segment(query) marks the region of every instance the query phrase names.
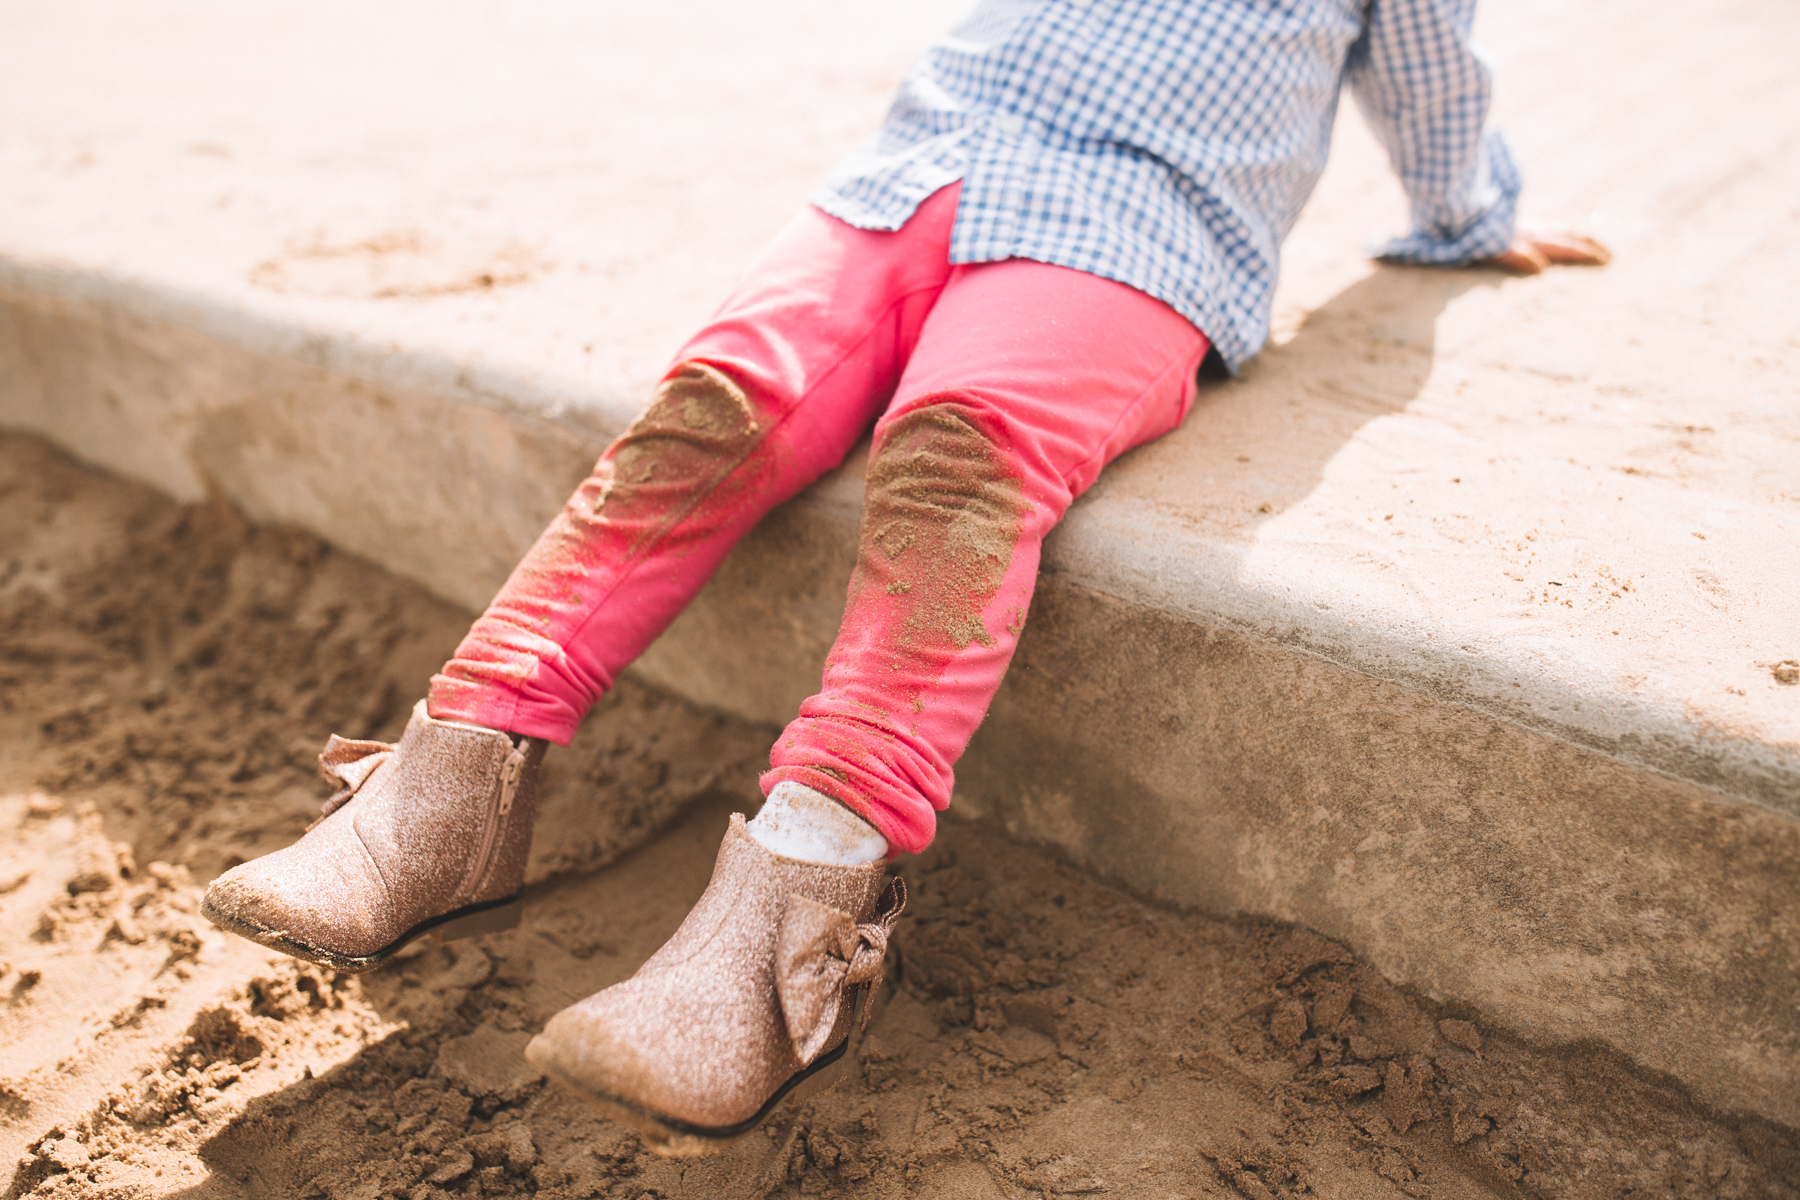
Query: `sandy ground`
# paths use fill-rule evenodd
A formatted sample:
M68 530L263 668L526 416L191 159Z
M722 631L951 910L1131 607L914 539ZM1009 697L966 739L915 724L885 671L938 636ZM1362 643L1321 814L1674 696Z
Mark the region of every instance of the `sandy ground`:
M14 1163L6 1196L767 1196L1333 1196L1800 1196L1800 1142L1791 1130L1700 1111L1676 1089L1584 1047L1535 1047L1394 989L1338 945L1296 928L1194 917L1148 905L978 826L952 821L928 855L899 864L915 891L859 1074L709 1160L662 1160L534 1075L518 1054L531 1032L562 1005L628 975L676 926L704 885L728 812L749 802L768 735L625 685L549 766L523 927L474 942L424 942L399 965L356 979L287 960L212 929L195 914L206 878L298 835L323 795L310 761L325 733L390 736L462 623L456 612L301 533L251 528L221 506L185 507L80 468L27 438L0 447L0 1027L0 1153Z

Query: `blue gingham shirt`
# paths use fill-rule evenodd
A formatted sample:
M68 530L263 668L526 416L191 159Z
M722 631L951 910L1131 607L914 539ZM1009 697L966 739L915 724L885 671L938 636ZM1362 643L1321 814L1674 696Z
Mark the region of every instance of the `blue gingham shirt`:
M1450 265L1497 253L1510 243L1519 177L1502 138L1485 127L1491 92L1491 71L1469 46L1474 0L983 0L958 28L928 49L906 78L880 132L833 173L813 203L859 228L897 229L929 194L960 178L963 185L949 256L954 264L1024 258L1070 267L1131 285L1170 304L1206 333L1232 370L1266 341L1280 247L1325 166L1340 88L1347 82L1395 167L1411 200L1412 232L1377 251L1386 258Z

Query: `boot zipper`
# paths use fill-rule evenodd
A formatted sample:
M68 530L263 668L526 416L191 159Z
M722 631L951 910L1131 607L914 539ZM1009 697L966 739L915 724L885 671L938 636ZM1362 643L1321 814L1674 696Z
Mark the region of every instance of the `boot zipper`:
M498 816L504 818L510 813L525 763L525 755L522 747L515 746L503 765L501 776L502 783L498 807Z
M485 879L501 824L511 811L526 760L524 745L522 740L519 745L514 745L501 767L500 783L493 813L486 825L481 846L465 897L472 896L478 892Z

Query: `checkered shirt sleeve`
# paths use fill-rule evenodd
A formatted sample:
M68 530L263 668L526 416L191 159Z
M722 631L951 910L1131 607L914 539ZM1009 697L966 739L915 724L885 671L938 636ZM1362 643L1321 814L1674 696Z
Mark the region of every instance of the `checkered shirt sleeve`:
M1469 46L1475 0L1374 0L1365 34L1351 47L1344 76L1372 130L1383 145L1412 205L1412 232L1375 249L1380 257L1420 263L1454 264L1497 253L1510 243L1520 179L1502 136L1484 128L1493 90L1490 68Z
M905 80L881 130L832 174L813 203L859 228L897 229L928 195L957 179L964 184L950 252L954 263L1021 257L1071 267L1136 287L1172 305L1206 333L1233 369L1266 341L1280 246L1324 168L1339 93L1347 81L1405 184L1414 217L1411 233L1380 248L1385 256L1416 262L1457 263L1496 252L1508 244L1519 180L1502 139L1485 128L1492 76L1468 44L1473 0L984 0L959 27L926 51Z

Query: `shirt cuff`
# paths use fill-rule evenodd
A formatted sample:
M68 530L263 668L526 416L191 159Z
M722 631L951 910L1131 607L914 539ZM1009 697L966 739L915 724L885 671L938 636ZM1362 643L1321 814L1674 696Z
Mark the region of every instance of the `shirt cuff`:
M1490 133L1483 140L1485 186L1476 188L1476 214L1451 231L1439 224L1429 228L1417 225L1409 234L1369 247L1370 256L1386 261L1427 265L1462 265L1502 253L1514 238L1517 202L1521 188L1520 177L1504 142L1497 133Z

